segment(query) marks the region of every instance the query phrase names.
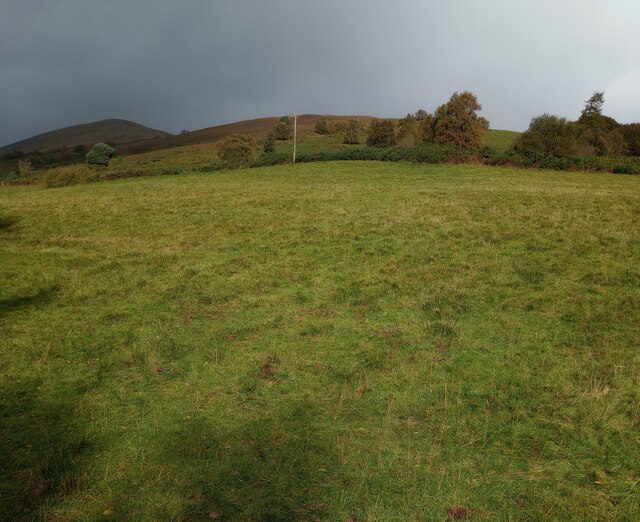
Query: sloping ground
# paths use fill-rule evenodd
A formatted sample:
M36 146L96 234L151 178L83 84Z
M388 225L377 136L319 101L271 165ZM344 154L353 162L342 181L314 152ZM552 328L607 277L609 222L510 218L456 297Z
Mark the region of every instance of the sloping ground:
M27 154L37 151L43 152L67 148L71 148L81 145L90 146L98 142L105 142L116 145L132 142L168 137L172 134L159 130L150 128L130 121L118 119L108 119L100 121L72 126L44 133L0 148L0 153L5 153L10 151L19 150Z
M521 133L516 131L490 129L484 132L483 141L483 146L491 148L498 152L505 152L512 149Z
M310 521L630 521L640 520L640 357L640 236L638 228L640 177L448 165L385 164L372 162L310 164L84 185L51 190L11 187L0 192L0 520L115 521L125 520Z
M198 130L183 135L171 136L143 143L132 143L119 151L123 154L134 154L167 148L201 144L214 142L232 134L242 134L257 137L262 137L271 131L281 117L267 117L257 119L247 120ZM301 132L313 130L318 119L323 118L330 120L346 121L352 119L359 119L363 124L367 124L374 118L370 116L344 115L343 116L327 115L306 114L298 116L298 130Z

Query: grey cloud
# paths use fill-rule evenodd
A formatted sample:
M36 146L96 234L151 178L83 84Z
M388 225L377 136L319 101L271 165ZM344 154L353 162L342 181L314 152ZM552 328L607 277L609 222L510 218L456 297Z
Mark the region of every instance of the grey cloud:
M4 0L0 19L0 145L55 128L110 117L121 117L173 132L249 118L295 112L346 113L399 116L419 108L434 109L454 91L468 89L476 92L493 127L522 130L534 114L549 112L576 118L584 101L596 88L608 91L605 111L622 121L640 121L640 56L640 33L635 29L640 17L640 4L635 0L614 0L605 3L593 0L484 0L397 0L393 2L374 0L186 0L182 2L151 0L98 2L89 0Z

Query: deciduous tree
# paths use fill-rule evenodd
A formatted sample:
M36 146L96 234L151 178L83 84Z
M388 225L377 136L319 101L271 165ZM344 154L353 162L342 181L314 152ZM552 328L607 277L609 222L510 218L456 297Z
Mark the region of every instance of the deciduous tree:
M284 141L290 139L293 134L293 123L290 117L286 116L283 116L274 128L273 132L276 140L280 140Z
M579 152L579 148L578 129L574 123L568 121L567 119L545 113L544 114L533 118L528 129L518 139L516 146L516 150L525 154L534 154L539 153L557 156L573 156Z
M434 118L434 142L444 144L454 144L465 149L477 149L481 143L482 127L477 112L482 109L475 95L468 91L460 93L454 93L448 102L437 109Z
M352 145L360 143L360 126L357 120L350 120L347 125L345 130L343 142L345 144L350 144Z

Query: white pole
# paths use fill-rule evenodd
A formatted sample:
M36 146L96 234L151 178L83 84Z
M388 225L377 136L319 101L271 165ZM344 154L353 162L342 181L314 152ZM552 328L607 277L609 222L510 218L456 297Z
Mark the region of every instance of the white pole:
M297 141L297 115L294 115L294 139L293 160L294 165L296 161Z

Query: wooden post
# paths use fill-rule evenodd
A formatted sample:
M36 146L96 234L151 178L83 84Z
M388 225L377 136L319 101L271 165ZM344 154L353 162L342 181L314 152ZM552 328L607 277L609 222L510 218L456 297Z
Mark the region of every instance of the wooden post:
M293 115L294 119L294 140L293 159L293 163L294 165L296 161L297 143L297 115Z

